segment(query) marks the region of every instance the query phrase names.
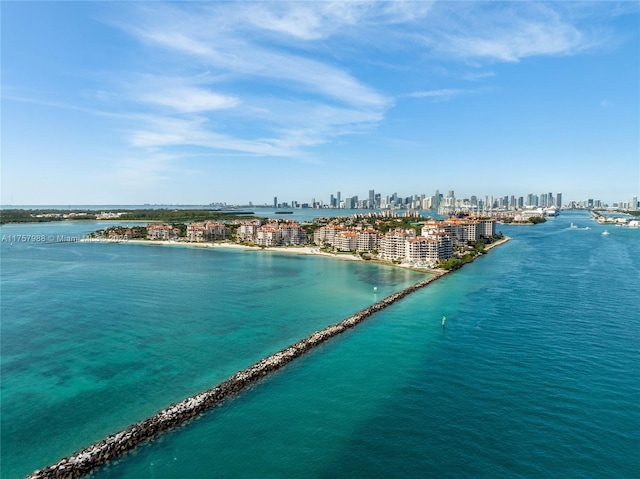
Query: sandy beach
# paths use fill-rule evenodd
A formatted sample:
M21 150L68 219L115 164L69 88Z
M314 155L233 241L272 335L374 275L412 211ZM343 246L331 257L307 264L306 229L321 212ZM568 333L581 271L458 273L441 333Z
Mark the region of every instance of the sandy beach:
M216 242L218 243L206 242L201 243L193 242L162 240L129 239L120 242L132 244L131 243L155 246L183 247L237 249L251 251L266 251L280 253L303 255L309 255L325 257L341 260L354 261L363 261L363 259L359 256L348 253L340 254L329 253L321 251L319 247L310 245L302 246L258 247L260 246L251 246L228 242ZM113 242L105 238L104 242ZM100 240L91 239L95 242Z
M310 255L327 257L341 260L354 261L362 261L362 257L348 253L342 254L336 254L320 251L320 247L311 245L303 246L291 246L269 247L250 246L233 243L214 243L202 244L194 243L193 245L197 247L230 248L258 251L267 251L281 253L304 255Z
M125 243L132 243L150 246L185 247L223 249L237 249L249 251L264 251L287 254L305 255L329 258L346 261L365 261L361 256L348 253L331 253L321 251L319 246L310 245L300 246L291 246L269 247L251 246L228 242L193 242L166 240L156 240L131 239L116 242ZM365 260L368 262L405 268L413 270L438 274L444 271L436 268L420 267L406 263L395 263L379 259ZM485 252L510 240L512 238L506 237L485 246ZM93 238L86 241L95 242L115 242L108 239L102 240Z

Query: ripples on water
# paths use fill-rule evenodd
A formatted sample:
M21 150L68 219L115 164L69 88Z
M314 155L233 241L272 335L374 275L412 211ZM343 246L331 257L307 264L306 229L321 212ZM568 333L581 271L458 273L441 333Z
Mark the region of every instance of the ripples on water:
M381 477L637 477L640 466L640 384L639 371L640 317L637 298L640 275L640 241L637 231L615 228L608 237L584 213L567 213L540 226L501 228L515 239L459 271L414 294L301 359L187 427L174 432L99 472L96 477ZM43 376L47 394L63 396L46 402L41 391L24 389L37 408L26 415L23 435L50 417L65 417L67 410L85 403L82 380L90 392L102 381L106 385L88 397L98 418L67 443L87 442L94 427L114 428L120 403L139 403L130 408L126 421L161 407L157 395L177 397L208 386L243 366L235 358L248 352L221 346L228 343L249 344L253 356L288 341L302 330L292 327L303 319L304 329L334 322L372 300L371 284L391 289L415 279L387 270L305 257L290 261L280 255L223 254L217 268L186 250L139 250L113 259L114 268L94 267L103 287L77 292L75 308L60 307L64 294L45 273L18 275L28 287L12 290L3 257L3 366ZM8 342L5 327L7 290L30 299L13 318L29 353L16 360L22 348ZM43 330L43 339L77 334L71 357L83 357L82 365L64 358L70 353L51 346L38 355L32 320ZM189 264L191 273L180 273L166 289L167 277L150 278L146 263ZM69 328L69 310L96 315L96 309L105 309L111 328L105 332L85 320ZM3 380L3 467L12 426L6 422L5 384L14 387L11 371ZM53 303L48 321L34 319L40 310L32 301L42 295ZM273 271L280 280L267 282L261 292L245 288L250 277L261 282L266 271ZM53 277L82 289L77 269ZM124 345L119 353L99 348L103 341ZM37 435L33 449L46 450L47 435ZM218 279L207 288L193 286L212 274ZM569 223L591 224L592 230L569 230ZM48 258L64 270L74 261ZM61 422L62 430L78 431L76 423ZM144 296L130 281L131 276L144 285ZM211 364L224 365L225 374L215 374ZM47 354L56 354L60 359L47 366ZM204 323L203 317L234 319ZM443 313L448 319L444 331L439 321ZM246 276L237 274L246 262ZM136 328L125 328L135 319Z

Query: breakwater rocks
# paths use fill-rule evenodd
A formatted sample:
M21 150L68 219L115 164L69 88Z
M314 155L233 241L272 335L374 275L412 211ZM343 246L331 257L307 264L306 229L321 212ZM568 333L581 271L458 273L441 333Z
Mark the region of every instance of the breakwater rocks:
M55 464L34 472L28 479L60 478L69 479L79 477L106 463L123 455L137 446L150 440L167 431L175 428L196 417L253 384L265 376L283 367L291 361L330 339L355 326L375 313L393 304L404 297L442 277L446 272L438 272L433 276L391 295L344 320L312 334L306 338L255 363L248 368L240 371L217 386L165 408L146 420L137 423L61 460Z

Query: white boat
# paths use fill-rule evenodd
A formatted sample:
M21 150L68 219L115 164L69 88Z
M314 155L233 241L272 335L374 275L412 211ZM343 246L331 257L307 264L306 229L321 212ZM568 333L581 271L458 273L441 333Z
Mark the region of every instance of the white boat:
M570 229L578 229L578 227L572 223L571 222Z
M609 235L609 232L606 230L605 229L602 233L602 235Z

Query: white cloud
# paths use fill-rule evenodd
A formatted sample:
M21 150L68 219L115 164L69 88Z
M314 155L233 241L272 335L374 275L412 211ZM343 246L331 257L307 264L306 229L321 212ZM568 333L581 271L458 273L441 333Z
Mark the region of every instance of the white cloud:
M216 46L209 46L199 39L187 39L184 35L162 30L142 33L145 39L154 41L158 46L196 57L208 68L212 67L230 72L239 77L245 77L250 80L267 79L283 81L291 87L302 88L306 94L319 94L335 100L342 101L356 105L383 108L388 107L389 99L359 81L344 70L316 60L285 52L279 49L266 48L240 39L224 39L224 46L215 41Z
M137 8L138 20L121 27L160 54L163 60L173 58L177 65L190 64L212 73L196 77L190 75L163 77L147 73L135 75L119 83L125 96L139 104L168 108L170 112L182 114L181 118L162 117L163 110L150 110L143 114L143 119L129 131L130 145L154 149L187 145L259 155L297 157L306 156L305 149L324 143L334 136L356 133L375 126L393 104L393 98L376 90L333 61L277 42L292 37L305 42L324 37L345 26L354 24L370 13L372 4L365 2L359 3L284 3L216 4L189 10L163 6L157 9ZM395 12L386 16L399 18L401 13Z
M495 72L491 71L472 71L474 72L469 72L463 75L463 79L469 81L475 81L482 80L488 78L494 77L496 75Z
M208 124L208 120L203 117L188 119L148 116L146 120L146 127L130 131L130 142L133 146L146 148L152 151L157 151L163 147L184 146L191 146L233 152L240 152L264 156L289 156L298 153L296 149L304 144L309 145L307 140L301 143L294 141L290 138L275 138L267 137L253 138L248 140L214 131ZM289 148L283 148L284 144Z
M531 23L524 21L517 21L507 27L498 27L486 34L476 34L475 36L459 37L448 36L449 50L461 56L482 57L509 62L516 62L523 58L531 56L569 54L582 47L582 34L570 25L537 23Z
M245 119L247 133L245 137L240 137L236 129L226 130L224 122L213 120L204 115L188 115L181 118L162 115L133 115L130 119L129 141L132 146L156 151L161 148L186 145L265 156L277 156L301 158L307 156L303 149L324 143L331 138L341 135L358 133L370 128L383 118L383 112L371 111L328 105L319 102L253 98L249 98L247 102L241 105L235 113Z
M434 2L430 1L388 1L384 2L366 1L325 1L321 2L277 2L257 4L249 4L245 9L240 9L242 18L256 28L275 32L305 40L315 40L324 39L336 34L347 35L354 31L378 25L386 25L412 22L427 15Z
M463 4L453 2L442 7L435 16L433 27L430 31L422 35L423 42L435 51L461 58L509 62L517 62L526 57L573 54L590 48L597 44L597 40L587 35L548 5L530 2L518 2L490 4L482 2Z
M393 49L399 53L398 62L403 68L390 67L378 62L385 72L409 70L415 58L437 60L442 57L475 65L479 72L463 73L460 79L473 80L489 78L496 73L482 69L488 62L516 62L529 56L571 54L585 49L594 43L585 34L549 5L522 3L495 3L365 2L249 2L160 5L137 4L128 22L117 25L148 46L149 71L167 67L175 75L163 77L146 71L120 84L125 96L148 110L134 114L137 124L128 130L130 144L138 148L157 149L194 146L222 152L269 156L308 157L308 150L342 135L358 133L377 126L394 103L393 97L374 84L379 76L365 77L357 68L369 59L362 57L361 48ZM455 88L435 88L396 96L446 101L452 98L481 91ZM158 66L152 63L157 52Z
M235 107L240 101L235 97L218 94L200 88L182 87L176 88L168 88L163 91L155 91L143 94L139 98L141 101L169 107L174 110L180 112L195 112L217 110L231 108Z
M405 96L417 98L430 98L442 100L447 100L453 97L461 94L467 92L459 89L439 89L437 90L420 91L411 93Z

